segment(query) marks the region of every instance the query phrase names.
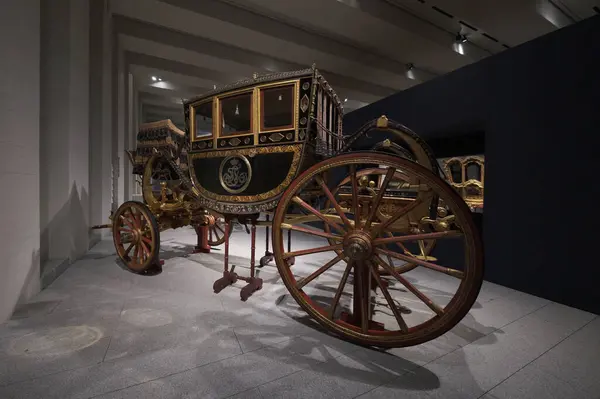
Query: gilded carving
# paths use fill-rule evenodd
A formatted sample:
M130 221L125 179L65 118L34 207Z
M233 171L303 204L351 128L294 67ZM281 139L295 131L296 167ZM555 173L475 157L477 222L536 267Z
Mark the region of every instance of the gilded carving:
M245 190L250 183L252 176L252 168L247 158L239 155L234 155L226 158L220 164L219 175L220 183L225 190L233 194L239 193Z
M444 172L451 186L455 188L461 195L467 204L472 209L483 208L484 198L484 169L485 161L483 157L479 156L469 156L465 157L457 157L446 159L442 161ZM470 165L476 165L478 170L475 176L469 177L468 169Z

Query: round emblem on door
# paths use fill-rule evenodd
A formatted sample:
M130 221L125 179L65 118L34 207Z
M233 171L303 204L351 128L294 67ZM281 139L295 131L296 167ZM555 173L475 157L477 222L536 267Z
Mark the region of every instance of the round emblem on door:
M225 190L230 193L235 194L239 193L245 190L248 186L252 177L252 171L250 163L245 156L237 155L227 157L221 162L219 172L220 183Z

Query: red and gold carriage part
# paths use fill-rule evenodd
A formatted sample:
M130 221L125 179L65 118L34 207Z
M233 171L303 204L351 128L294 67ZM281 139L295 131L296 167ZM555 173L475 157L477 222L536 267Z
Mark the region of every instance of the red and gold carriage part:
M223 275L212 285L215 293L243 280L239 295L244 301L264 286L257 267L268 267L272 260L297 306L334 334L354 342L383 347L402 347L426 342L450 330L466 315L478 295L483 275L482 246L468 207L457 191L445 181L437 161L428 145L412 130L383 116L367 123L355 133L342 135L343 107L337 95L314 66L308 70L259 76L236 83L184 102L185 135L168 121L144 127L135 153L130 153L135 173L141 175L144 202L126 202L112 216L113 237L119 258L134 272L149 275L159 267L160 231L187 225L195 226L199 239L198 252L205 252L213 245L223 244ZM249 275L238 274L229 259L230 234L235 221L244 225L251 236ZM265 227L265 255L256 262L256 227ZM162 133L151 137L152 128Z

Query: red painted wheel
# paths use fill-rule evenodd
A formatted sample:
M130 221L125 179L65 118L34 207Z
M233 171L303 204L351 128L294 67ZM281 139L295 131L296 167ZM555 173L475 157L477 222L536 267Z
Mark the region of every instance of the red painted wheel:
M363 344L384 347L399 347L415 345L434 339L451 329L467 314L477 297L483 278L482 247L468 208L462 199L447 183L427 169L411 161L382 153L351 153L328 159L313 166L292 182L280 200L273 219L273 243L274 255L280 275L291 295L304 310L327 329L344 338ZM458 265L456 258L424 260L401 248L411 243L431 240L456 247L463 256ZM364 168L385 170L380 185L361 192L356 172ZM286 251L283 238L286 228L310 236L310 242L303 241L302 249ZM339 176L343 173L348 177L345 189L333 194L326 177ZM377 216L383 203L397 205L387 218L382 219ZM444 201L446 214L443 218L435 212L437 197ZM411 269L414 263L418 267L401 274L395 269L404 265ZM321 210L314 208L330 200L331 209ZM290 215L294 209L301 209L305 216ZM442 282L451 293L437 289ZM286 260L292 257L297 260L292 267ZM320 193L315 194L315 186L321 189ZM293 223L302 219L302 225ZM399 261L404 264L390 264Z
M155 218L146 205L140 202L134 201L129 201L122 204L117 210L113 216L113 239L116 250L119 257L130 271L140 274L145 274L159 267L160 232Z

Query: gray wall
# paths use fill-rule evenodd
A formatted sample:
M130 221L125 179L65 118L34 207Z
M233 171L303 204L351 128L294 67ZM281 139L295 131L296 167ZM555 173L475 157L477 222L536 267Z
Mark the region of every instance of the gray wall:
M40 257L39 212L39 173L40 169L39 160L40 83L40 0L3 0L0 15L0 52L2 56L0 63L0 186L3 190L0 204L0 323L10 315L19 298L28 299L39 290Z
M3 189L0 215L0 324L9 318L18 302L28 300L55 279L104 235L110 235L109 231L90 231L90 225L107 223L111 208L132 197L133 178L125 164L124 149L132 147L139 116L137 95L132 77L126 69L113 32L108 0L3 0L0 15L0 53L4 55L0 65L0 184Z

